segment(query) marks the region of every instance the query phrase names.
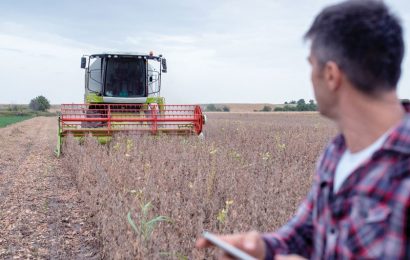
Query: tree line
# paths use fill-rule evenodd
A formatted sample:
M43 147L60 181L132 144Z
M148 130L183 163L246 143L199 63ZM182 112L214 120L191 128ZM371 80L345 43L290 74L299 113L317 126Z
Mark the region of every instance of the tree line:
M314 100L309 100L309 102L307 102L303 99L299 99L298 101L294 101L286 102L285 103L283 107L275 107L274 111L317 111L317 105Z
M217 106L214 104L209 104L205 107L205 111L212 112L230 112L230 108L227 106L226 105L222 106Z

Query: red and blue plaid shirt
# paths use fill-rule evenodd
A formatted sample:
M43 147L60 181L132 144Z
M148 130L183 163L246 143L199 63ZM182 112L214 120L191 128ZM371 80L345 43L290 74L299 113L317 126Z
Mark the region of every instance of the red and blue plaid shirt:
M312 259L410 259L410 113L403 120L391 133L381 148L373 154L371 158L356 169L344 182L335 195L333 192L334 176L337 165L346 148L345 140L342 135L335 138L328 146L319 162L314 183L307 197L297 211L296 215L284 226L275 233L263 235L267 250L266 259L272 259L275 254L297 254Z

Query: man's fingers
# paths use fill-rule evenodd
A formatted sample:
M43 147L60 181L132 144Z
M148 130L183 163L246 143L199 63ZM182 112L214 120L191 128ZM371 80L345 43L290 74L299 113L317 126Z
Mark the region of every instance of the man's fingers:
M217 258L219 260L232 260L235 258L233 258L227 254L225 253L224 253Z
M275 255L275 260L308 260L298 255L277 255L276 257Z
M203 238L199 238L196 242L196 248L204 248L212 246L212 244L210 242Z
M254 252L260 249L259 247L260 247L261 238L259 233L254 231L253 231L249 233L248 234L248 235L244 237L244 241L242 241L244 249L249 252Z
M255 231L241 234L223 235L217 236L218 238L247 253L259 259L264 257L265 253L265 248L264 243L259 233ZM196 248L204 248L209 247L214 245L207 240L203 238L199 238L196 243ZM228 254L224 253L221 259L225 258L230 259Z
M237 247L240 245L242 234L236 234L232 235L217 235L218 238ZM196 247L199 248L204 248L213 246L213 244L204 238L202 237L196 241Z
M248 233L242 234L238 234L223 236L221 236L221 239L246 252L250 254L259 258L264 256L264 249L265 251L264 243L259 233L255 231L253 231Z

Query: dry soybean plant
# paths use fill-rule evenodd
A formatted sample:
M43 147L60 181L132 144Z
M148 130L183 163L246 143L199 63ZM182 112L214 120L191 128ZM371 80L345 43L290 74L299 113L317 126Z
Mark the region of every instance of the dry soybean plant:
M213 250L200 251L194 248L195 239L205 230L217 233L241 232L250 230L273 231L286 222L294 213L297 206L306 194L311 184L317 158L325 145L336 132L334 126L314 113L308 114L211 114L205 132L205 141L195 137L156 136L118 136L107 145L102 146L89 136L81 146L72 137L67 140L63 159L66 169L72 172L82 196L90 209L90 221L96 222L104 256L108 258L168 259L190 259L213 258Z

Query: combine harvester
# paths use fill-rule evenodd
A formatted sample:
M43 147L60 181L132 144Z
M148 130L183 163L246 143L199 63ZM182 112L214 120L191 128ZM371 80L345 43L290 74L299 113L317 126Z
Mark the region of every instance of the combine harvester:
M89 134L97 138L102 143L108 142L115 133L141 134L147 133L155 135L161 133L176 135L202 135L202 129L206 119L199 105L166 105L164 97L160 96L161 86L161 74L167 72L166 60L162 55L154 56L151 51L149 54L129 53L108 53L85 56L81 57L81 68L85 69L85 104L62 104L59 118L58 139L56 150L56 155L60 157L63 140L70 134L77 138L81 138Z

